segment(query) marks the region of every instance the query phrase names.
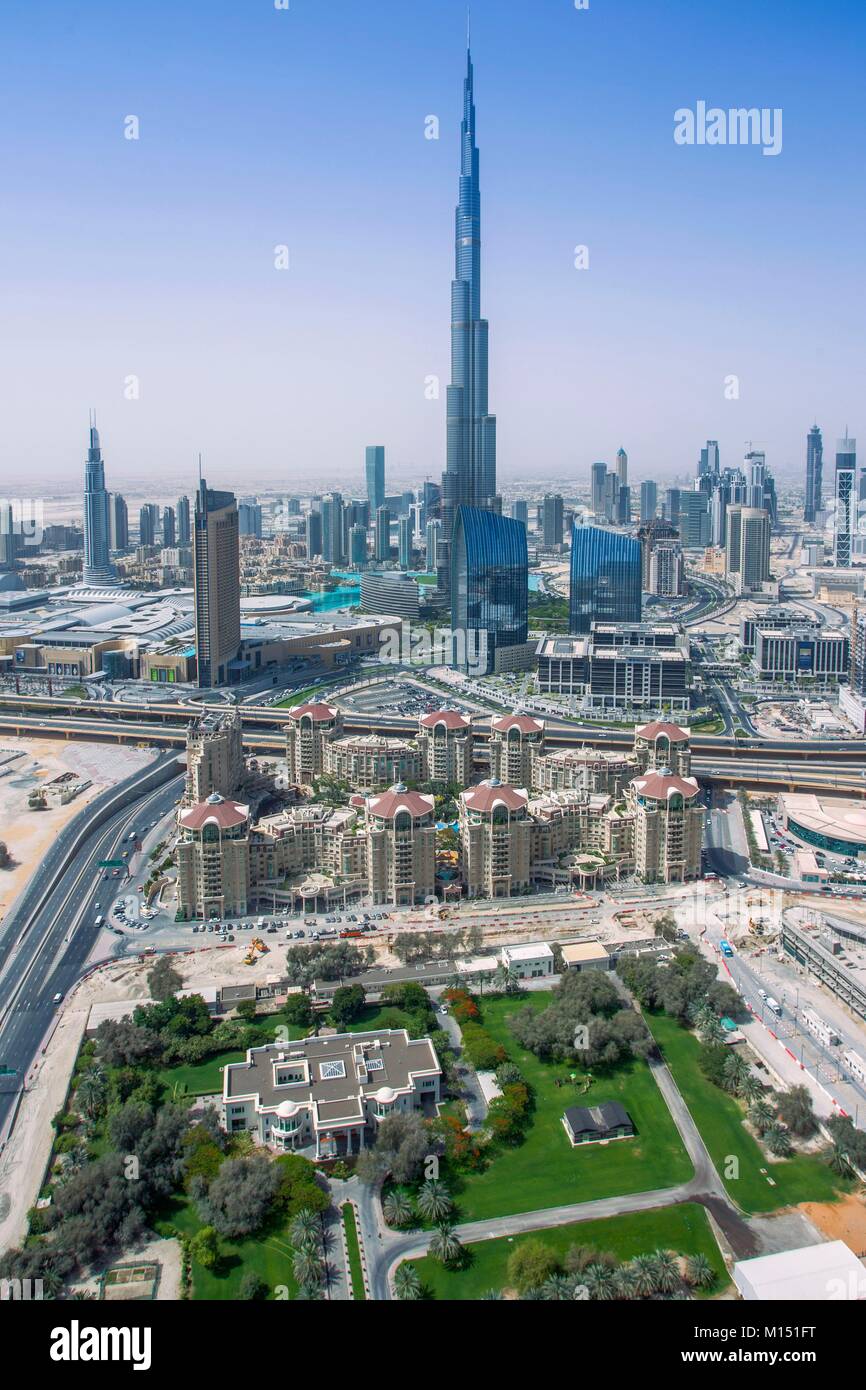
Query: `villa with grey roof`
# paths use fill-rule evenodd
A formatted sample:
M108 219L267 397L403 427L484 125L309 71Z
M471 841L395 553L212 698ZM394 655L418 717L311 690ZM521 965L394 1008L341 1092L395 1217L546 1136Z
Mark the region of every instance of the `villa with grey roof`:
M309 1156L324 1159L356 1154L373 1140L378 1123L395 1113L420 1110L433 1119L440 1099L441 1068L433 1045L429 1038L411 1040L405 1030L386 1029L373 1032L315 1036L294 1042L270 1044L248 1050L245 1062L227 1064L223 1073L222 1124L228 1134L251 1130L259 1142L281 1152L310 1150Z

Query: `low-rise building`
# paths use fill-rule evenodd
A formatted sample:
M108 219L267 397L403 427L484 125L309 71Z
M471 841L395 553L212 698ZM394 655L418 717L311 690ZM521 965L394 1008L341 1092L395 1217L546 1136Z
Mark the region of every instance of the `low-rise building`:
M607 1101L591 1107L571 1107L565 1111L561 1121L573 1146L587 1143L605 1142L610 1140L633 1137L635 1133L634 1125L626 1109L618 1101Z
M554 954L548 943L528 943L528 944L504 947L501 952L502 964L520 979L530 979L541 978L554 973Z
M564 944L560 947L564 969L577 971L596 970L609 971L613 965L613 957L599 939Z
M228 1134L251 1131L259 1142L280 1152L312 1150L316 1160L354 1154L374 1141L379 1122L392 1115L420 1110L433 1119L440 1097L441 1068L432 1042L426 1038L411 1040L405 1030L390 1030L313 1037L290 1043L274 1043L248 1050L245 1062L227 1064L223 1071L222 1126Z

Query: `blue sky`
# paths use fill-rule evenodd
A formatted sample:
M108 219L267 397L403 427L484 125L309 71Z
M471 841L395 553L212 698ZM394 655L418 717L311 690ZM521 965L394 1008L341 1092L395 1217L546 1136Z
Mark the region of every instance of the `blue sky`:
M74 479L81 470L89 406L97 407L110 481L191 474L199 448L213 484L360 485L365 444L384 442L392 481L438 477L442 470L465 5L447 0L295 0L282 12L269 0L44 3L5 5L0 22L0 152L4 211L0 224L5 328L0 363L5 487L25 478ZM858 0L729 0L725 5L683 0L594 0L580 13L571 0L474 0L473 33L483 204L483 308L491 324L491 403L499 418L500 479L587 479L591 461L628 448L634 479L689 473L706 436L720 439L723 464L738 461L746 439L761 441L780 474L802 470L807 427L817 418L830 450L846 424L857 434L863 375L864 126L860 104L866 9ZM784 151L775 159L752 147L682 148L673 143L674 110L697 104L783 108ZM590 270L573 269L574 245L589 245ZM274 270L273 247L289 245L290 270ZM441 401L425 400L425 377L441 378ZM140 118L140 140L123 139L124 117ZM439 116L440 140L424 140L424 118ZM740 399L724 399L724 378L739 376ZM139 378L140 399L123 399L127 377Z

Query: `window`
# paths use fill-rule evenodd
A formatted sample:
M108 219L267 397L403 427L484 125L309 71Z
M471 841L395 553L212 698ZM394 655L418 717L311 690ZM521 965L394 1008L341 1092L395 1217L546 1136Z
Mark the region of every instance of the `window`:
M320 1080L340 1079L346 1076L345 1062L342 1059L325 1062L320 1064Z

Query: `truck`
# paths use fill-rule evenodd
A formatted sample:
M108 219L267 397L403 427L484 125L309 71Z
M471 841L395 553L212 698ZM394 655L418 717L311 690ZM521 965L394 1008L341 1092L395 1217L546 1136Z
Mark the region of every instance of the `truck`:
M781 1004L773 997L769 996L766 1001L767 1006L776 1016L781 1017L783 1012Z
M95 919L95 923L96 927L101 928L104 922L104 917L100 914L98 914Z
M840 1045L842 1040L839 1034L813 1009L806 1007L801 1011L801 1018L806 1028L825 1046L835 1046Z
M730 957L734 954L733 949L730 944L725 938L720 941L720 949L723 956Z

